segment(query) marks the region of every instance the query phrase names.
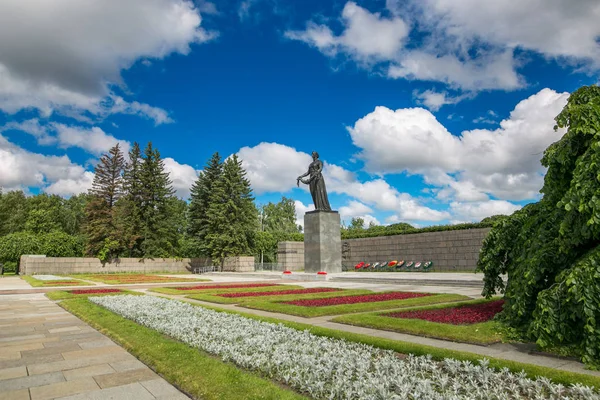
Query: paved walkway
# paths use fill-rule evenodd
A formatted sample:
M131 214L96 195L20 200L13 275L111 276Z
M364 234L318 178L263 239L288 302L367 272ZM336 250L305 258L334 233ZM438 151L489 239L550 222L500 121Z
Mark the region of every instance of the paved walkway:
M44 400L48 399L81 400L133 399L138 400L162 399L167 400L190 399L175 388L122 348L103 335L46 298L43 294L0 295L0 400ZM6 284L6 278L2 278L0 285Z

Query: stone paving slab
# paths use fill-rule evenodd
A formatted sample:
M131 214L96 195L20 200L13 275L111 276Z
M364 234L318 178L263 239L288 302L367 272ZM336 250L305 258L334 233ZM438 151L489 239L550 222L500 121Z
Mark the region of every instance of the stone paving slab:
M151 399L190 399L122 348L103 335L40 294L21 294L17 295L0 295L0 384L0 399L20 400L83 399L133 399L138 400Z

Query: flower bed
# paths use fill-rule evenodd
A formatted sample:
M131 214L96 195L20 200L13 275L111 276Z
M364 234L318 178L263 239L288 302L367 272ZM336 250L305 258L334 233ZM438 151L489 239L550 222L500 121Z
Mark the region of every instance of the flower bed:
M329 292L340 291L340 289L332 288L311 288L309 289L292 290L288 290L265 292L246 292L226 293L218 294L219 297L233 298L248 297L271 296L285 295L294 294L305 294L316 293Z
M322 299L310 299L290 301L284 303L298 306L309 307L319 307L336 305L349 304L363 303L396 300L400 300L430 296L430 294L424 293L402 292L392 292L390 293L372 294L368 295L350 296L344 296Z
M429 357L408 356L403 360L394 352L359 343L313 335L307 331L294 330L279 324L269 323L198 307L182 302L149 296L103 296L88 299L124 317L244 368L260 372L316 399L374 399L379 398L450 399L559 399L568 397L574 400L599 400L600 396L590 388L580 385L567 388L551 383L546 377L535 380L528 379L524 373L514 374L507 369L496 371L488 367L485 359L477 365L470 362L451 359L436 361Z
M122 292L122 290L118 289L82 289L80 290L74 290L68 291L68 293L80 295L83 294L96 294L113 293Z
M485 322L490 320L503 309L504 300L495 300L497 301L448 308L425 310L407 311L384 314L384 316L397 318L410 319L420 319L433 322L457 325L472 324Z
M269 284L265 283L261 284L257 284L236 284L214 285L203 285L184 287L177 287L172 289L185 291L187 290L220 289L248 288L266 287L275 286L280 286L276 284Z
M49 275L33 275L32 277L35 279L42 281L63 281L68 278L63 276Z

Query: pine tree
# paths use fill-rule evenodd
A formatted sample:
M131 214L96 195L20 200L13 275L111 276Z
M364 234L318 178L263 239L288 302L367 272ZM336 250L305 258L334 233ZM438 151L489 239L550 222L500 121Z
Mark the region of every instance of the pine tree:
M124 190L125 194L119 202L118 206L119 224L123 233L123 237L127 252L129 257L140 257L143 255L142 248L143 235L142 196L143 183L141 179L141 172L142 156L139 144L135 141L129 153L129 161L126 166L124 172Z
M257 227L257 213L249 181L239 159L235 154L223 162L223 171L221 176L215 183L210 195L210 201L208 209L208 230L205 244L207 251L215 262L220 262L222 268L225 257L250 254L253 234Z
M168 174L164 169L164 163L158 151L152 147L151 141L146 147L141 165L140 181L142 185L141 192L141 212L143 227L142 232L143 236L142 249L144 257L168 257L175 254L177 246L177 228L174 223L172 212L175 208L168 206L175 192Z
M118 143L109 150L109 154L104 154L95 168L95 175L90 194L90 200L86 206L86 220L85 231L88 241L86 251L88 255L97 256L104 260L117 256L121 248L121 236L117 230L115 218L115 205L123 193L123 171L125 162Z
M208 212L210 201L210 196L216 182L222 174L223 166L219 153L215 152L203 170L199 174L197 179L191 187L190 200L188 212L188 226L187 233L189 238L194 242L192 246L196 249L197 255L202 255L209 256L203 249L208 231Z

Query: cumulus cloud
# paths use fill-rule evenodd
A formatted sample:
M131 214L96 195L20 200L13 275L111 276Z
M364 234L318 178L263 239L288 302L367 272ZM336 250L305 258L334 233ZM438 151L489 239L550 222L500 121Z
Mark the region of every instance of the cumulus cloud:
M40 0L29 1L26 8L20 0L0 1L0 36L12 39L0 41L0 110L10 113L29 108L38 109L43 116L48 116L54 112L82 118L116 112L140 115L151 118L157 123L170 122L164 110L137 102L128 103L112 93L111 84L122 85L121 70L129 68L136 61L144 59L161 59L172 53L188 54L191 44L205 42L216 35L202 28L200 13L190 0L94 0L90 1L62 0L51 2Z
M334 164L330 164L325 161L323 174L326 182L328 192L345 194L377 209L396 212L406 219L439 221L447 217L447 213L434 210L422 205L408 194L399 192L382 179L378 179L365 182L358 181L354 173ZM276 143L262 143L254 147L243 147L238 153L253 189L258 194L269 192L286 192L296 186L296 178L307 170L308 166L312 160L310 155L287 146Z
M31 119L19 123L13 121L6 124L0 128L0 132L10 130L18 130L29 134L35 137L39 145L56 145L61 148L65 149L75 147L80 148L96 156L106 152L117 144L120 144L120 147L124 154L128 154L130 147L130 143L124 140L120 140L105 132L100 127L85 127L73 125L67 125L59 123L40 123L39 119Z
M372 13L353 2L347 2L342 11L341 18L344 29L341 35L336 36L328 26L308 21L305 31L285 31L285 36L290 39L302 41L316 48L325 54L332 56L342 53L348 54L357 60L369 64L377 60L388 60L394 57L402 48L409 32L409 28L405 21L398 17L387 18L378 13Z
M341 12L342 32L334 35L333 22L326 24L309 21L304 30L292 30L285 33L286 38L305 42L331 58L344 54L363 67L370 68L377 64L385 70L388 77L425 81L442 82L452 88L476 92L491 89L514 90L527 84L518 72L525 60L515 57L515 50L536 52L548 58L555 58L594 70L600 69L600 27L597 22L600 18L600 5L594 0L578 1L576 5L560 0L524 0L517 4L510 0L502 0L482 8L477 0L442 0L408 1L388 0L384 9L371 11L348 1ZM428 94L426 101L434 106L448 104L438 95Z
M56 137L59 147L64 148L77 147L97 156L107 152L111 148L119 143L121 151L126 154L130 151L130 142L117 139L113 136L106 133L99 127L86 128L77 126L73 126L57 123L52 123L51 126L56 133Z
M383 174L405 172L424 175L427 183L441 187L440 197L456 196L456 200L473 201L486 199L488 194L503 200L534 199L541 186L544 170L539 161L547 146L561 138L565 131L553 131L554 118L566 104L568 93L558 93L550 89L544 89L517 104L507 119L500 122L499 128L492 130L478 129L462 132L460 136L453 135L427 110L420 108L399 109L394 111L384 107L378 107L371 113L360 119L348 129L355 145L361 149L360 155L369 171Z
M455 202L450 203L450 210L455 220L465 222L476 222L480 221L484 218L489 216L501 214L506 215L510 215L522 207L503 200L487 200L489 201L467 203Z
M93 178L93 174L80 165L72 163L68 156L48 156L27 151L12 143L0 135L0 186L7 190L22 189L29 187L38 187L51 193L65 196L85 192L90 188Z
M295 202L296 220L296 225L298 225L304 227L304 216L306 212L312 211L316 210L313 204L305 205L300 201L296 200Z
M190 191L192 184L196 181L199 171L186 164L181 164L172 158L168 157L163 159L165 171L169 173L170 178L173 183L173 187L176 191L176 196L183 199L188 199L190 196Z
M296 178L300 175L306 172L308 166L312 160L311 156L306 153L297 151L291 147L276 143L268 143L264 142L252 147L244 147L239 150L237 154L240 159L250 181L253 189L256 194L261 194L269 192L286 192L296 186Z
M422 104L430 110L434 112L439 110L442 106L452 104L456 104L468 97L466 94L453 96L446 91L438 92L432 89L420 92L418 91L413 92L413 97L415 97L418 104Z

